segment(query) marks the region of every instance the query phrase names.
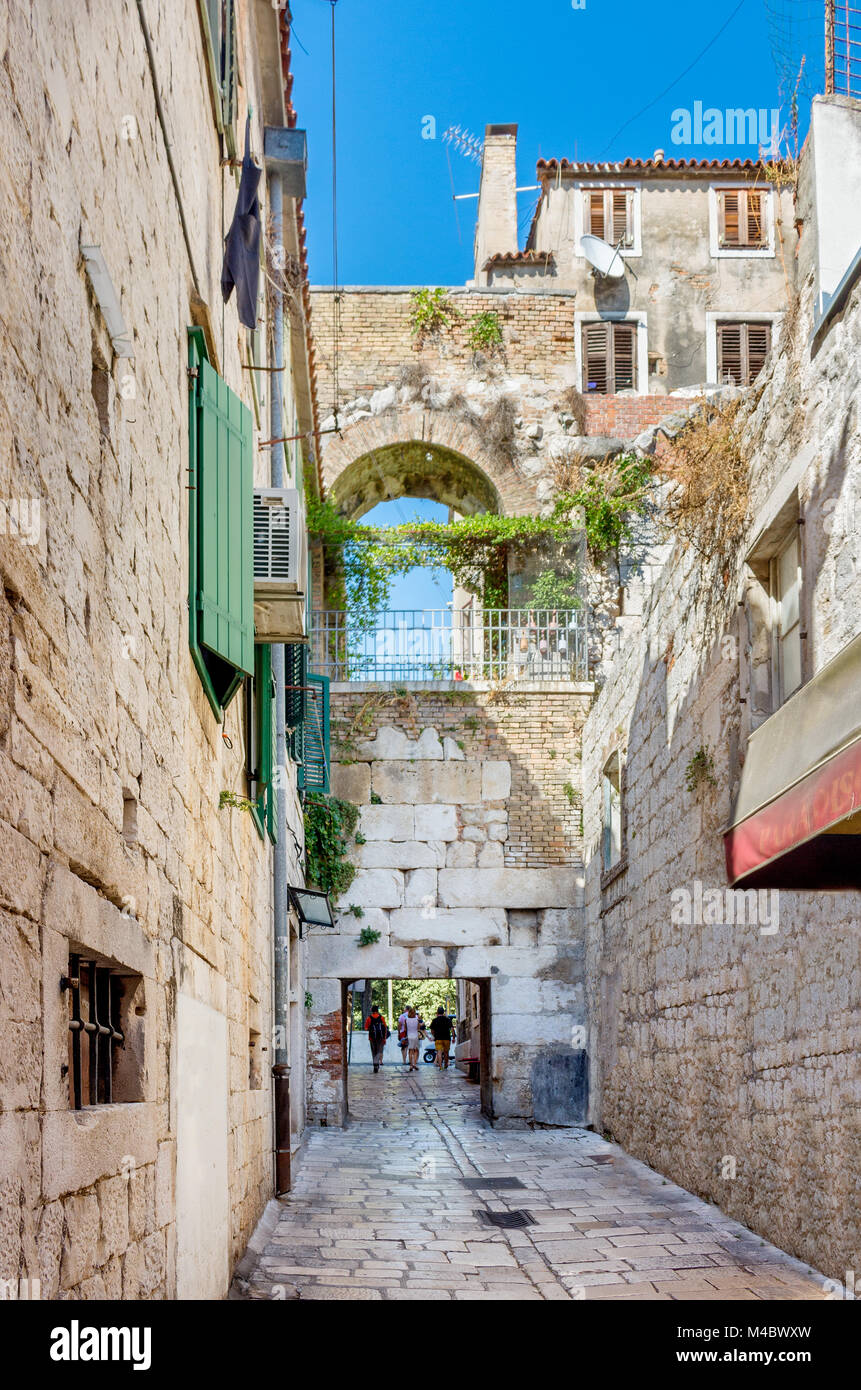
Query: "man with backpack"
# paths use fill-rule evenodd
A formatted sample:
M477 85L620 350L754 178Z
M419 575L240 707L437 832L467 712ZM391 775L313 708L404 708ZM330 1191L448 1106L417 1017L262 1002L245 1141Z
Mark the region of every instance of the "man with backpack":
M448 1069L452 1034L451 1020L445 1013L444 1006L438 1006L436 1017L431 1021L430 1030L434 1038L436 1054L435 1065L439 1070Z
M382 1063L384 1047L389 1035L385 1017L380 1012L375 1004L371 1010L371 1014L365 1021L371 1052L374 1072L377 1073Z

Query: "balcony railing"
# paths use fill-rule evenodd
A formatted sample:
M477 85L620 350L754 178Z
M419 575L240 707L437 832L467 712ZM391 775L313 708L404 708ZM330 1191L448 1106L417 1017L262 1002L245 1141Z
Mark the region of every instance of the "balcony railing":
M324 610L313 612L311 630L311 668L334 681L388 682L458 680L584 681L588 679L587 620L585 610L470 609L400 610L379 613L371 619L355 623L344 611Z

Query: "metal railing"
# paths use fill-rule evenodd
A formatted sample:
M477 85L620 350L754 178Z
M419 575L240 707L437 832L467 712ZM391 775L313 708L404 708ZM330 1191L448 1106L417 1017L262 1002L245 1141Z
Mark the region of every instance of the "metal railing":
M852 97L861 97L861 7L846 0L826 0L825 10L826 26L826 94L840 94Z
M586 610L488 609L470 607L462 609L398 610L380 613L368 620L355 622L344 611L320 610L311 614L311 670L334 681L399 682L409 681L466 680L582 681L588 679L588 638Z

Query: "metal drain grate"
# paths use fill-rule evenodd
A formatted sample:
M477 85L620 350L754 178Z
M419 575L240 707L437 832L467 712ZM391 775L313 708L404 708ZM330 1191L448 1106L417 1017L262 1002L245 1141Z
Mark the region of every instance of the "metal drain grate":
M498 1228L507 1229L523 1228L535 1224L535 1219L529 1211L523 1209L508 1211L489 1211L481 1209L475 1213L476 1217L485 1224Z
M481 1177L477 1178L461 1178L462 1184L473 1190L482 1189L508 1190L513 1189L524 1189L526 1185L517 1177Z

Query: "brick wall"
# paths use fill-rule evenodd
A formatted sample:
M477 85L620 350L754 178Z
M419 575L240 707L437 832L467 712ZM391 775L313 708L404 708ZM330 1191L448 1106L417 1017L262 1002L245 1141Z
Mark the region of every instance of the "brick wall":
M634 396L590 394L587 398L586 432L591 435L604 435L625 440L631 439L648 426L657 424L668 415L687 408L690 403L682 399L665 395Z
M518 294L477 294L457 289L450 292L451 302L463 318L454 322L451 330L420 344L410 331L410 291L395 291L341 289L338 308L339 382L341 401L368 394L397 380L403 365L420 361L442 381L463 381L473 373L473 354L466 341L469 318L492 309L500 316L506 351L498 361L505 374L543 377L560 366L573 363L574 343L573 318L575 297L567 295ZM312 293L312 328L317 350L319 396L324 416L331 410L334 331L332 292L316 288Z

